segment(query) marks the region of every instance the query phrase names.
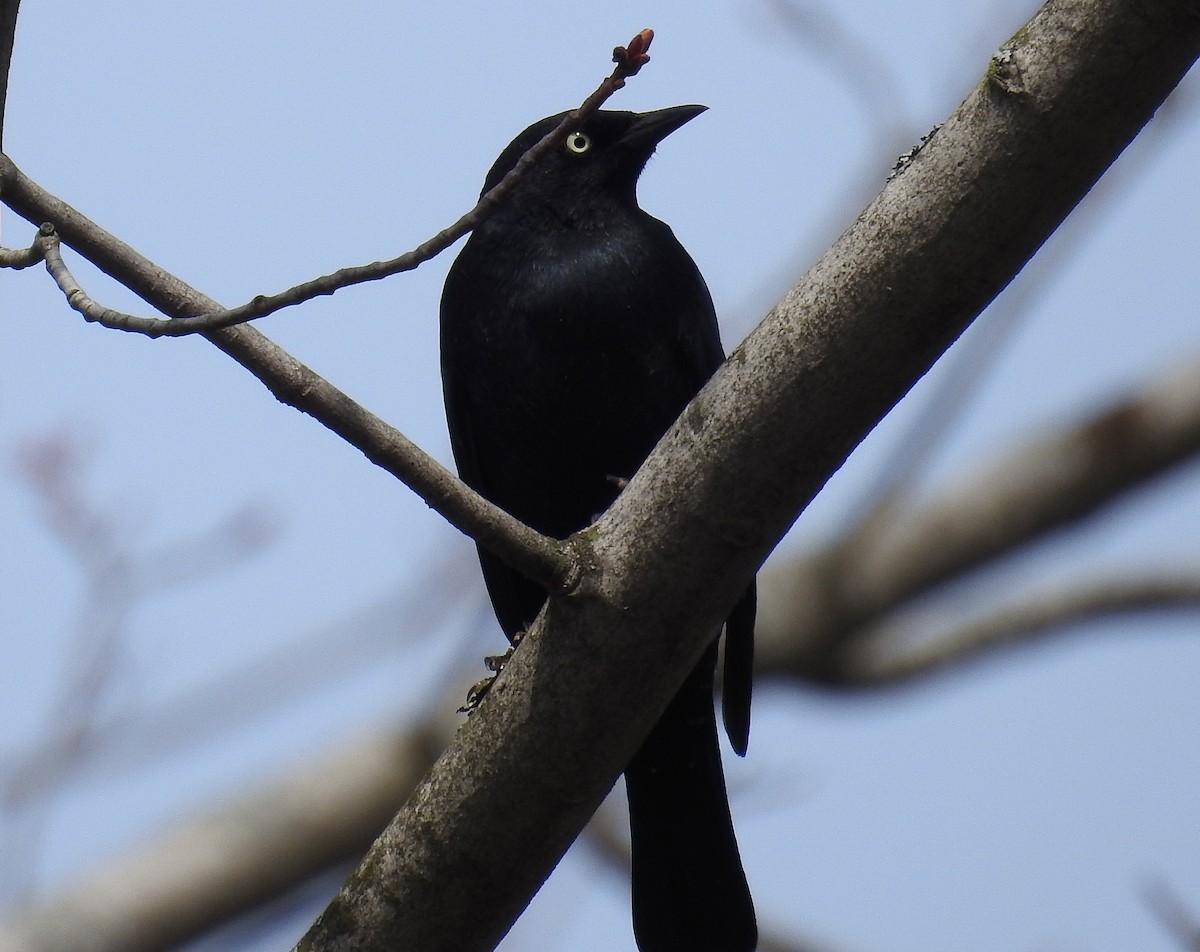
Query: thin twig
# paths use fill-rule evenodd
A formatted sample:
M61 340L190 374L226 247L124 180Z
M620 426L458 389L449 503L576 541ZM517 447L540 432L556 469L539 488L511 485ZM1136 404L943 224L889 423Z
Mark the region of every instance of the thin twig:
M580 577L582 561L578 543L563 543L540 534L480 496L403 435L252 327L230 327L207 333L207 339L257 377L279 401L308 414L362 452L372 462L394 475L452 524L526 576L553 591L569 591ZM0 153L0 181L4 204L31 222L53 220L61 239L100 269L165 313L186 316L218 310L220 305L154 263L30 179L6 156Z
M242 306L187 317L149 318L120 312L97 303L86 294L63 263L53 228L44 225L35 245L39 247L50 272L72 308L89 321L113 329L139 333L152 338L193 335L242 324L351 286L380 279L413 269L441 252L481 223L499 205L531 167L566 137L566 133L592 114L650 59L646 52L653 38L653 30L644 29L632 39L628 47L616 47L613 52L614 70L583 103L523 155L499 183L482 196L468 213L412 250L390 260L343 268L272 295L258 295ZM28 267L27 257L14 257L21 264L9 264L0 256L0 266ZM16 255L30 255L32 248Z

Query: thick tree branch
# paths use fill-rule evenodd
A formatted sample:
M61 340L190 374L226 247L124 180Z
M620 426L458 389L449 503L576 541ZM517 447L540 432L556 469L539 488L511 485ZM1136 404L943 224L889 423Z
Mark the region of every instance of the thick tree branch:
M876 545L889 554L892 571L909 578L912 563L935 558L946 544L969 551L1002 535L1014 547L1058 525L1057 516L1086 496L1097 507L1121 497L1135 479L1146 480L1161 471L1156 467L1196 452L1200 425L1200 368L1190 362L1096 416L1020 448L1004 452L1001 463L934 496L937 502L916 510L910 520L882 531L861 531L847 549L871 554ZM826 649L837 659L824 667L837 670L837 684L855 688L875 688L922 678L974 662L996 650L1033 644L1062 632L1067 626L1113 614L1195 607L1200 600L1200 585L1192 578L1074 584L1043 596L1028 597L957 628L933 636L909 631L885 619L889 611L904 605L911 592L879 612L883 624L834 632ZM272 844L278 828L240 828L247 842L219 852L226 865L209 867L205 888L182 893L158 891L142 898L134 885L118 892L132 906L119 908L117 918L157 923L163 914L148 902L166 902L199 930L247 907L211 904L218 878L225 877L229 896L237 893L243 880L274 883L279 893L295 887L325 858L338 863L365 849L387 816L373 829L353 826L364 789L372 789L376 758L343 767L362 776L337 788L345 799L340 809L330 805L323 815L335 825L329 836L311 840L308 851L290 861L291 877L248 871L242 856L258 855L269 870L279 853ZM827 583L817 571L827 560L817 556L799 567L789 565L766 591L761 616L784 643L760 654L760 675L813 677L811 641L794 626L809 624L807 614L796 616L792 588L800 592L799 606L811 614L811 593ZM94 904L76 901L83 888L38 909L7 934L0 930L0 951L32 922L55 922L57 927L45 937L94 931ZM189 836L219 836L224 844L228 824L222 815L189 826ZM299 790L319 782L329 767L322 762L308 765L287 783ZM129 857L98 876L111 885L125 873L141 878L141 862ZM1030 535L1007 533L1017 514L1033 509L1052 515L1046 520L1029 520ZM219 726L224 722L191 708L183 719ZM946 581L974 559L947 559ZM155 725L180 720L179 714L158 710L149 718ZM271 670L294 662L292 649L265 665ZM170 854L180 839L174 834L153 849ZM242 687L225 686L219 696L245 696L247 680ZM1114 495L1091 494L1089 488L1100 478ZM628 860L612 841L607 854L616 863ZM127 933L117 932L111 947L115 951L130 941ZM1098 447L1089 435L1102 431L1113 441ZM325 849L330 838L346 844L335 856ZM1138 425L1104 426L1101 421L1119 418ZM854 572L854 560L838 559L839 570ZM771 603L785 599L785 618ZM336 660L329 657L316 666L325 671ZM415 587L436 584L436 579L423 578ZM390 604L381 613L394 617L396 608ZM293 803L292 793L279 798L280 803ZM854 589L834 581L834 590ZM1093 446L1094 452L1080 453L1080 446ZM394 795L398 804L408 788Z
M681 417L602 519L585 533L597 563L572 598L553 597L492 691L302 943L304 950L483 950L498 941L601 800L770 549L849 452L1030 257L1153 113L1200 53L1200 17L1184 0L1147 5L1131 0L1052 0L1005 46L960 108L740 347Z
M1158 472L1153 463L1195 453L1200 424L1199 369L1191 362L1089 420L1004 454L1002 463L933 496L938 502L916 510L909 521L874 535L874 543L892 554L893 571L909 576L910 562L932 558L944 543L969 547L962 525L970 525L983 545L1010 526L1013 512L1034 508L1053 514L1086 494L1097 476L1091 469L1098 461L1115 496L1094 499L1097 506L1121 497L1127 478L1111 478L1114 459L1135 465L1125 477L1147 479ZM978 660L994 651L1038 643L1077 623L1119 613L1195 607L1200 600L1200 585L1192 578L1074 584L1041 597L1028 597L962 626L933 636L910 632L887 620L887 612L906 603L899 596L867 629L837 630L826 649L837 658L822 669L836 670L838 686L876 688L934 675ZM290 877L270 872L279 854L273 838L289 828L286 822L260 829L246 824L236 827L245 840L229 841L227 813L189 823L187 838L173 833L137 856L172 854L184 839L217 837L223 845L205 875L203 889L140 894L144 866L136 856L121 859L87 881L115 886L126 874L135 877L108 911L119 921L150 922L168 949L182 937L156 930L165 913L152 903L163 902L199 932L250 906L213 903L212 896L237 895L244 881L274 884L277 895L297 886L323 862L342 862L365 850L391 814L381 816L373 829L355 820L377 782L378 758L371 755L346 762L339 770L346 780L335 792L344 798L340 807L331 803L321 814L333 829L319 838L305 837L308 848L289 862ZM767 621L768 650L760 653L759 675L813 677L811 640L798 626L810 624L812 593L826 583L818 570L827 561L818 556L779 572L765 591L760 619ZM94 887L85 885L55 898L0 934L0 952L15 948L41 952L52 947L32 940L35 931L47 939L66 934L96 934L97 905L79 899ZM261 661L237 683L202 690L203 696L246 697L248 684L263 678L262 669L275 670L296 662L297 649L290 647L281 657ZM272 794L279 803L302 805L294 793L318 784L330 768L323 760L306 765ZM156 726L184 721L219 729L226 722L190 705L186 713L157 709L145 719ZM1139 419L1143 425L1106 429L1113 441L1102 453L1078 453L1105 418ZM627 847L609 832L599 840L605 857L617 864L627 863ZM132 942L128 932L116 931L95 952L117 951ZM942 506L943 495L952 507L965 503L979 517L953 516ZM132 727L132 744L140 751L159 746ZM1058 523L1051 518L1028 538L1017 533L1007 537L1015 547ZM399 804L423 771L423 767L393 794ZM946 579L956 577L964 560L948 560ZM397 608L391 597L378 613L394 618ZM929 549L899 543L899 539L926 539ZM852 549L870 553L866 531ZM247 869L249 856L259 856L264 870ZM55 922L51 932L31 929L37 922ZM837 559L840 570L854 572L853 561ZM325 658L316 667L326 672L337 658ZM436 578L421 577L417 589L436 584ZM366 622L360 619L345 626L354 632ZM229 809L253 814L250 803ZM272 898L255 891L244 900ZM337 852L327 849L330 841L344 844ZM945 526L959 528L947 538ZM295 688L299 674L287 680Z
M479 496L397 430L375 416L252 327L230 327L204 336L257 377L280 401L307 413L361 451L369 460L400 479L446 519L531 578L554 590L566 590L573 584L583 558L571 546L542 536ZM199 314L220 309L219 305L152 262L29 179L6 156L0 155L0 192L6 205L33 223L52 221L62 239L94 264L166 314L175 315Z
M423 775L450 736L446 723L426 723L405 731L382 729L352 742L342 742L271 783L236 797L215 811L204 812L127 853L106 862L67 889L0 924L0 952L166 952L299 887L310 877L360 857ZM628 877L629 848L616 829L615 809L611 818L598 815L589 828L598 851L624 879ZM830 952L830 946L765 937L760 942L761 952Z

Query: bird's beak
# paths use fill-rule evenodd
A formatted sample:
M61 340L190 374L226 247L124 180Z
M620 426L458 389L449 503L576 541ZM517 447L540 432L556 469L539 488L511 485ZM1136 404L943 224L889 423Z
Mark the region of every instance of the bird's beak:
M708 109L705 105L681 105L640 114L621 140L621 145L631 150L643 149L648 153L652 151L655 145L689 121Z

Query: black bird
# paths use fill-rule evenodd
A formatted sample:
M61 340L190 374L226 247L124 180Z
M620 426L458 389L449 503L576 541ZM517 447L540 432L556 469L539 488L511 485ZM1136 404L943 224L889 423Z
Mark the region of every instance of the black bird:
M677 416L724 359L712 299L696 266L667 225L638 208L635 183L658 142L707 108L690 104L646 113L599 111L580 125L526 173L506 200L474 231L448 273L441 304L441 357L445 403L453 452L462 479L482 495L541 532L562 539L592 522L608 505ZM715 639L625 771L631 821L634 931L641 952L750 952L756 945L755 917L729 814L713 706ZM732 746L744 755L749 729L750 677L755 595L751 586L727 622L724 717ZM544 590L481 548L478 556L499 623L510 640L532 622L547 598ZM502 152L485 179L484 192L496 185L526 151L561 122L565 113L533 123Z

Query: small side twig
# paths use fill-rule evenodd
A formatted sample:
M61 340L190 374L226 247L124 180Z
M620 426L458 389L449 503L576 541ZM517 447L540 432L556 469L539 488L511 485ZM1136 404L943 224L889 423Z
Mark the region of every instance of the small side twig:
M479 225L511 191L528 170L563 139L568 132L592 114L650 60L647 51L653 38L653 30L643 29L625 47L617 46L613 52L614 69L578 108L569 113L559 125L528 150L512 170L457 221L413 249L392 259L343 268L272 295L258 295L240 306L187 317L144 317L120 312L97 303L86 294L63 262L55 229L46 223L29 249L14 251L0 250L0 267L26 268L42 259L72 308L89 321L116 330L139 333L152 338L184 336L208 332L248 322L351 286L381 279L413 269L432 258Z
M45 260L41 244L42 236L40 232L29 247L24 249L13 249L0 247L0 268L6 268L16 270L21 270L35 265Z
M259 379L278 400L309 415L362 452L372 462L398 478L456 527L530 578L555 591L569 591L578 580L583 567L578 546L545 537L481 497L404 436L252 327L239 326L220 329L203 336ZM4 204L32 223L54 220L62 241L162 312L184 316L217 311L220 305L165 270L28 178L8 157L0 153L0 183Z

